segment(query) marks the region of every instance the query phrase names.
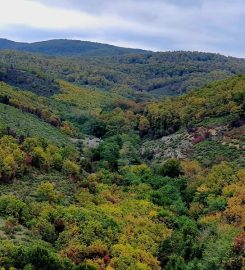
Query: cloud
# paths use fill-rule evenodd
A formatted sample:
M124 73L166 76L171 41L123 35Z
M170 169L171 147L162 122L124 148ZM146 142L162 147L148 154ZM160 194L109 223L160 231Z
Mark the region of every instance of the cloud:
M46 6L40 3L34 1L22 0L8 0L3 6L0 11L0 22L2 26L14 24L15 25L20 24L24 25L38 28L43 29L61 29L84 28L97 28L108 27L112 23L111 19L108 19L94 16L85 12L73 10L67 10L63 8L57 8ZM116 24L121 24L118 20Z
M0 35L10 38L29 41L54 38L74 38L109 43L122 46L135 47L157 50L193 50L219 52L229 55L245 56L243 36L245 27L245 2L241 0L147 0L53 0L8 0L1 6L0 15Z

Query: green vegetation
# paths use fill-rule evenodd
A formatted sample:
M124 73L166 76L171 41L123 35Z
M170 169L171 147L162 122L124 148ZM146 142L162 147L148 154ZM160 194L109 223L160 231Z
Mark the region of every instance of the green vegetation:
M159 54L158 61L154 55L120 56L103 63L103 68L108 64L107 71L115 83L109 86L109 91L101 91L95 88L82 86L83 75L89 77L87 67L92 70L96 62L101 69L102 58L77 60L71 66L71 59L51 58L27 54L6 52L1 54L1 64L14 65L27 73L36 68L46 72L50 72L49 76L64 79L54 81L58 86L59 91L53 95L29 92L20 83L16 89L5 82L0 82L0 269L7 270L129 270L195 270L244 270L245 221L244 194L245 166L244 160L245 138L245 79L244 75L208 85L179 97L166 98L159 101L145 102L144 96L129 98L138 80L137 74L147 74L147 66L159 68L158 72L173 72L172 77L189 73L188 68L184 69L180 62L190 58L204 65L204 73L222 58L226 67L239 60L213 55L190 53L178 53L180 66L174 67L176 60L173 53ZM130 67L126 73L133 73L118 85L116 79L118 70L116 65L109 68L111 61L120 61L123 68ZM96 85L102 79L94 68L95 83L88 82L87 86ZM120 89L125 89L127 96L120 94ZM160 64L167 59L165 69ZM171 62L174 70L167 65ZM82 70L82 63L86 63Z
M15 133L19 136L23 135L25 136L35 136L44 138L51 142L59 144L69 144L69 137L56 128L50 125L39 119L39 118L28 113L22 112L19 110L8 105L2 104L0 102L0 123L9 128Z
M244 90L245 84L245 75L239 76L221 82L217 82L195 91L192 91L187 94L180 97L176 97L171 99L167 99L161 102L149 104L146 108L146 115L150 124L150 128L149 128L151 135L158 137L163 135L170 134L180 129L181 126L191 127L201 122L206 121L207 125L212 118L212 123L216 118L230 121L244 117L245 107L245 94Z
M93 154L101 153L97 169L89 175L82 159L78 162L75 150L62 149L33 138L28 138L21 144L15 139L6 136L1 138L2 148L0 163L5 165L0 174L5 185L1 185L0 210L2 226L0 230L2 236L0 253L2 258L1 265L5 267L40 269L86 269L85 264L92 269L160 269L160 267L171 269L177 265L183 269L228 269L232 266L242 270L242 249L239 245L243 238L244 216L242 206L243 191L244 171L224 162L207 169L202 168L197 162L169 160L155 169L134 159L117 165L119 169L114 166L112 156L106 156L105 147L110 147L111 141L107 141ZM109 162L112 167L100 162ZM214 257L213 250L214 246L217 251ZM19 180L13 182L14 177ZM114 148L117 145L114 139ZM122 159L118 156L118 162ZM63 163L63 168L59 166Z
M60 91L55 82L56 79L61 79L82 86L90 88L98 88L103 90L116 92L124 96L142 99L141 93L150 93L154 96L165 95L175 96L203 86L213 81L222 80L245 72L245 60L223 56L218 54L191 52L173 52L157 53L149 52L141 54L133 54L117 56L81 58L78 57L68 58L41 56L40 55L9 51L1 51L0 56L0 79L17 87L36 92L47 97ZM28 80L11 80L13 71L17 74L21 74L21 78L28 78ZM33 88L29 87L32 85L36 86Z
M60 82L60 87L61 91L60 93L54 96L54 99L58 101L62 101L78 107L83 110L89 111L93 111L97 109L101 109L103 107L110 105L116 97L116 95L113 95L108 93L90 89L79 87L63 81Z
M223 144L219 141L210 141L206 140L208 141L203 141L196 145L195 148L193 155L196 159L203 163L207 162L210 163L214 163L219 162L222 160L230 161L230 160L240 165L244 166L245 164L244 160L245 156L244 150L233 145L229 146L228 144Z
M104 44L92 42L75 40L69 40L61 39L45 41L41 42L27 43L16 42L5 39L0 39L0 49L11 50L17 50L21 51L28 52L58 56L80 56L86 57L105 56L118 55L138 53L146 53L147 51L136 49L125 48Z

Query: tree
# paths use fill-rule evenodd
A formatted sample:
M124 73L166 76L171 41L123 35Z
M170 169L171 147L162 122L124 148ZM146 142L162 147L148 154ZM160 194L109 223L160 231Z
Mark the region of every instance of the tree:
M149 120L144 116L140 116L139 121L138 128L142 137L143 135L147 134L148 130L149 130L150 126Z
M102 142L96 151L98 153L101 160L108 162L109 168L114 169L118 168L117 167L117 161L119 157L119 153L120 147L117 142L116 139L118 138L109 138L109 139Z
M159 169L159 173L164 176L174 177L178 177L182 173L181 168L181 164L179 160L173 159L169 159L163 163L160 167Z
M62 169L65 174L72 177L77 177L79 175L80 171L80 166L74 162L68 159L65 159L63 162L63 164Z
M37 187L36 196L37 200L40 201L48 201L50 203L54 202L58 202L60 198L60 196L56 190L54 184L47 181L48 182L43 182Z

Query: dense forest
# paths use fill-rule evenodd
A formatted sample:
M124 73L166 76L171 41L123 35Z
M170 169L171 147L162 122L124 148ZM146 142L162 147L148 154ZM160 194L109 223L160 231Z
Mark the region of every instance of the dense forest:
M225 79L237 75L245 73L245 60L237 58L223 56L218 54L194 52L147 52L139 54L137 53L122 55L118 54L114 55L96 57L96 53L89 58L77 57L68 57L46 56L22 52L2 51L0 55L0 79L11 85L35 92L42 95L52 95L59 91L54 81L58 79L65 80L80 86L118 93L127 97L133 98L137 100L145 99L148 94L158 97L162 95L166 95L173 96L182 94L190 90L202 87L211 82Z
M0 51L0 269L7 270L104 270L243 270L245 266L245 120L245 75L241 75L245 70L245 61L213 54L184 52L160 53L146 53L133 55L83 58L43 56L24 52ZM170 94L157 99L150 92Z

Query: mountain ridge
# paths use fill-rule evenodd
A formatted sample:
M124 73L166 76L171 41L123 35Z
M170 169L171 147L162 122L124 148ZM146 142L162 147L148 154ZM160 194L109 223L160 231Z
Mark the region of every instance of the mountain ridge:
M115 46L113 45L96 42L86 41L67 39L54 39L42 41L34 42L26 43L28 42L19 42L13 41L8 39L0 38L0 50L15 50L19 51L37 53L53 56L110 56L128 54L136 53L139 54L143 53L147 53L148 51L140 49L127 48Z

